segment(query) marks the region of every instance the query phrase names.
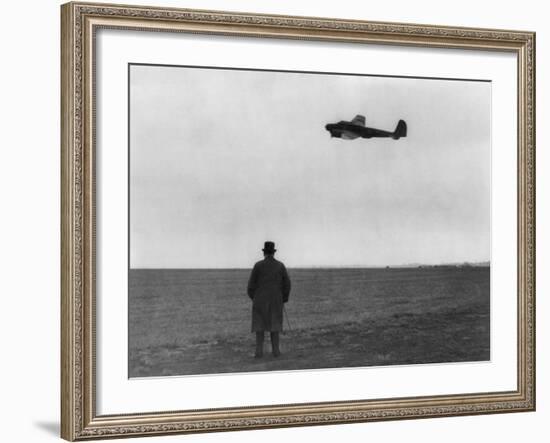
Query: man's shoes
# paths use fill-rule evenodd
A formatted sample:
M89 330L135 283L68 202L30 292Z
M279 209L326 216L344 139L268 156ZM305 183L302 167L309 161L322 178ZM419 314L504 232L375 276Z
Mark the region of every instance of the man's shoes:
M257 359L261 358L263 357L263 353L259 352L257 352L254 354L254 358Z
M280 357L281 353L279 350L274 350L272 353L273 357L277 358Z

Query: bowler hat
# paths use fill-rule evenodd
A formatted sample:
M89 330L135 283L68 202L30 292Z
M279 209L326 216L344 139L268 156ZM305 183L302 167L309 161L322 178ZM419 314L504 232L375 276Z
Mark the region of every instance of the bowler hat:
M275 243L270 241L266 241L264 244L264 248L262 250L263 252L271 254L272 253L276 252L275 245Z

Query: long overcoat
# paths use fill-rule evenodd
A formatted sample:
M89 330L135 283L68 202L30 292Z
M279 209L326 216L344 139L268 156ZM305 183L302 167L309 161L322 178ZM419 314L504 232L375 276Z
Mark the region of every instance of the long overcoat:
M249 296L252 300L252 332L267 331L282 331L283 327L283 305L289 298L291 283L285 265L271 256L267 256L264 260L257 262L254 266L249 279L247 291Z

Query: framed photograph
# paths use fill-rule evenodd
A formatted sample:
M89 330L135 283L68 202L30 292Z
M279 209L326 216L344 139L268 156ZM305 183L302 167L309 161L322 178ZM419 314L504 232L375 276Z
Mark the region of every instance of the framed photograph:
M528 411L535 410L535 35L531 32L83 3L77 2L61 6L62 24L62 277L62 438L74 440Z

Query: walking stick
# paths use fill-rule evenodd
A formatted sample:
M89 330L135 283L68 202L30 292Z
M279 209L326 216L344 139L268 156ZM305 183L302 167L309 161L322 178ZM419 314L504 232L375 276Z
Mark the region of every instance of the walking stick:
M283 309L285 318L287 319L287 323L288 325L289 331L292 331L291 325L290 324L288 315L284 304L283 305Z

